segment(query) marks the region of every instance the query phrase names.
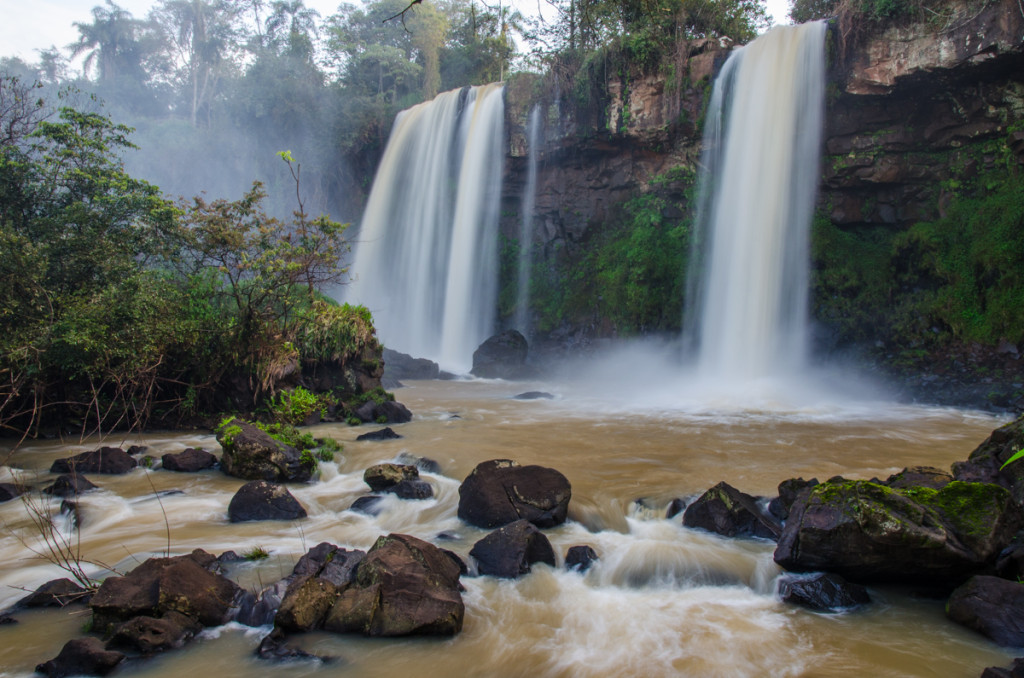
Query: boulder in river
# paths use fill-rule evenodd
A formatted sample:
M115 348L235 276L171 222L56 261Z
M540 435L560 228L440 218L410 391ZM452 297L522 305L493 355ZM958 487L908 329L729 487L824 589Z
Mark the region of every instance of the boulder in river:
M577 545L569 548L566 553L564 562L566 569L581 572L587 571L598 560L598 556L594 549L588 545Z
M412 418L412 414L405 405L391 400L379 401L369 400L354 410L354 415L363 422L376 422L400 424L409 422Z
M77 496L98 487L82 475L75 473L67 473L58 476L53 483L42 491L55 496L62 497Z
M561 524L565 521L571 496L571 487L569 481L558 470L534 465L522 466L511 460L498 459L480 462L459 488L460 499L458 509L458 517L477 527L492 529L524 518L540 528L550 528Z
M783 602L794 604L816 611L831 612L851 608L870 603L871 599L866 588L858 584L853 583L834 573L819 573L811 576L798 576L790 575L782 577L779 581L779 594Z
M356 441L378 441L400 439L403 437L395 432L389 427L385 427L385 428L375 431L357 436Z
M132 651L146 655L182 647L198 633L202 630L202 625L193 619L177 612L169 611L159 618L143 616L133 618L123 623L116 628L107 644L107 648Z
M17 485L12 483L0 483L0 503L1 503L15 499L23 493L23 489Z
M775 552L775 561L785 568L796 571L831 571L857 582L903 582L953 587L975 572L993 565L998 555L1024 523L1024 517L1008 491L996 484L952 482L938 490L927 488L894 489L874 482L830 480L814 488L794 505Z
M1024 646L1024 586L1017 582L991 576L979 575L971 578L951 594L946 607L946 614L952 620L984 635L1000 645L1016 647Z
M209 570L217 565L216 557L197 549L188 555L165 558L150 558L125 575L108 577L95 593L89 604L93 614L93 628L100 633L109 633L122 623L141 616L160 618L171 612L179 613L205 626L218 626L230 620L233 611L244 592L237 584Z
M389 463L381 463L365 469L363 477L364 481L373 491L384 491L405 480L419 480L419 469L413 465Z
M547 537L532 524L525 520L518 520L502 527L489 534L475 544L469 554L477 561L479 574L507 578L516 578L531 571L531 566L536 563L545 563L555 567L555 558L553 549Z
M471 372L474 376L485 378L515 379L524 376L525 366L528 353L528 343L525 337L517 330L511 329L486 339L473 353L473 364Z
M1013 659L1013 662L1010 667L987 667L982 673L980 678L1024 678L1024 657Z
M283 485L260 480L256 480L243 485L232 498L228 507L228 516L231 523L267 520L293 520L307 517L306 511Z
M19 608L62 607L74 603L83 603L88 602L91 593L76 583L66 578L60 578L45 583L28 595L18 601L15 606Z
M904 469L898 473L890 476L883 484L896 489L901 489L917 487L924 487L934 489L941 489L954 480L951 474L935 467L923 466L917 466Z
M777 539L782 527L775 518L760 508L755 498L740 491L724 482L721 482L709 490L687 507L683 515L683 526L703 529L728 537L744 536Z
M966 461L955 462L952 466L953 477L959 481L996 483L1010 490L1016 503L1024 506L1024 460L1013 462L1003 468L1003 464L1015 453L1024 448L1024 416L998 428L970 454Z
M93 637L84 637L70 640L63 647L57 657L36 666L35 671L51 678L64 678L68 676L104 676L112 672L126 658L123 653L106 649L102 641Z
M778 486L779 495L770 501L768 507L769 513L783 522L787 519L792 505L801 494L820 483L817 479L805 480L801 477L782 481Z
M464 617L464 604L461 596L459 580L461 569L457 556L410 535L392 534L377 540L357 569L355 581L342 593L328 614L324 626L325 630L346 633L360 633L370 636L454 635L461 631Z
M222 447L221 467L226 474L249 480L262 480L274 482L305 482L311 479L316 460L310 455L303 455L295 448L277 440L253 424L236 418L218 427L217 440Z
M50 472L64 474L77 473L122 474L127 473L138 466L138 461L120 448L106 447L101 448L69 457L55 460L51 465Z
M204 449L187 448L181 452L165 454L161 457L162 469L179 472L196 472L212 468L217 464L217 457Z

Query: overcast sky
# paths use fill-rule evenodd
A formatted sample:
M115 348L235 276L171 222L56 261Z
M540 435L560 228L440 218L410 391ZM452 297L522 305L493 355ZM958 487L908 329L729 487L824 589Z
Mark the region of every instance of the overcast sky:
M72 23L91 21L91 10L95 5L103 4L102 0L0 0L0 56L18 56L30 63L39 60L36 50L48 48L52 45L62 48L75 41L79 35ZM144 18L155 0L116 0L117 4L130 12L137 18ZM318 10L323 18L335 12L340 0L305 0L306 6ZM778 23L785 23L788 12L788 0L768 0L768 10ZM537 14L537 0L512 0L511 4L524 13Z

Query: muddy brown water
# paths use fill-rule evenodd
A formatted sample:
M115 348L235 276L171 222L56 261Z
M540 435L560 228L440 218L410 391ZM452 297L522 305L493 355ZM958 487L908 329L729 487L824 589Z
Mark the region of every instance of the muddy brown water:
M310 515L303 521L229 524L226 517L227 501L243 482L214 471L190 475L139 469L125 476L92 476L101 489L81 497L82 528L75 532L60 516L56 519L95 577L129 569L147 557L202 548L214 553L263 547L272 554L265 562L234 564L227 574L254 590L287 574L301 553L321 541L364 550L382 533L405 532L436 542L465 556L484 531L466 526L456 518L459 483L480 460L506 458L558 468L574 487L569 523L547 532L560 559L571 544L591 544L601 559L586 576L544 566L516 581L464 577L466 610L464 631L453 639L369 639L312 633L297 640L306 649L339 658L329 665L306 661L277 664L257 660L252 652L267 630L232 625L210 630L185 649L120 669L120 675L163 677L197 674L222 678L272 676L558 676L978 676L984 666L1007 664L1013 654L944 619L943 603L901 588L871 588L874 605L848 614L818 614L781 604L774 593L778 571L768 541L719 539L664 518L664 509L673 497L691 498L722 479L749 493L769 496L788 477L884 477L912 464L944 467L965 456L1002 421L987 414L881 403L748 410L623 402L624 394L596 393L591 387L477 382L411 382L396 394L416 415L411 423L394 427L404 438L386 442L354 442L372 427L314 426L314 435L338 438L345 450L333 463L323 463L319 482L290 488ZM88 613L80 609L19 614L20 624L0 626L0 678L27 676L88 624ZM22 501L0 504L0 610L33 588L64 573L34 553L47 551L34 532ZM372 518L345 510L367 490L361 479L364 468L406 453L434 458L443 473L426 475L438 496L419 502L387 498L382 514ZM12 454L0 477L44 486L52 459L96 447L98 440L81 444L31 443ZM154 434L104 440L106 444L146 444L156 456L194 446L220 453L212 434ZM525 390L551 390L555 399L515 400L510 397ZM58 513L58 502L33 499L49 515Z

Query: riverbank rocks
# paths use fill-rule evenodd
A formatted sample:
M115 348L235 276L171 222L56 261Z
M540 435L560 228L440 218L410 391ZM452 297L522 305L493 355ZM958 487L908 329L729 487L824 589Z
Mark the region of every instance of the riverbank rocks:
M197 472L215 467L217 463L217 457L204 449L187 448L181 452L165 454L161 456L161 464L163 469L178 472Z
M42 490L46 493L59 497L77 496L86 492L97 488L98 487L82 475L75 473L68 473L58 476L52 484Z
M516 578L531 571L531 566L536 563L544 563L555 567L555 556L549 539L527 520L517 520L489 534L475 544L469 554L477 562L479 574L507 578Z
M458 518L476 526L490 530L523 518L540 528L549 528L562 524L566 519L571 493L570 483L561 473L553 469L534 465L520 466L512 460L498 459L479 463L459 488Z
M306 511L284 486L279 484L260 480L249 482L241 487L232 498L228 507L228 518L231 523L268 520L293 520L307 517Z
M978 575L971 578L951 594L946 607L946 615L952 620L984 635L1000 645L1016 647L1024 646L1024 584L991 576Z
M50 473L67 474L75 473L122 474L127 473L138 466L138 462L121 448L101 447L103 448L56 460L51 464Z
M757 537L776 540L781 532L781 524L772 516L760 508L755 498L740 491L724 482L721 482L709 490L687 507L683 515L683 525L690 528L698 528L729 537Z
M62 578L46 582L31 593L18 601L14 607L19 608L64 607L73 603L88 603L91 593L80 585L66 578Z
M784 568L796 571L830 571L858 582L902 582L953 587L978 570L993 565L997 557L1024 522L1024 518L1007 490L993 484L952 482L940 489L920 488L893 489L875 482L830 480L817 486L794 505L775 552L775 561Z
M160 618L142 616L131 619L116 628L107 644L107 649L126 650L148 655L182 647L202 630L202 625L192 618L174 611L168 611Z
M112 672L126 657L123 653L107 650L99 639L90 637L72 639L66 643L57 657L35 667L36 672L52 678L64 678L68 676L104 676Z
M204 626L218 626L230 620L233 609L241 599L243 591L237 584L209 570L217 565L216 557L198 549L187 555L165 558L150 558L126 575L108 577L95 593L89 604L93 614L93 628L100 633L111 633L123 623L138 617L163 618L172 612L180 614Z
M526 339L519 331L512 329L491 337L486 340L474 351L471 372L474 376L485 378L515 379L524 376L525 365L528 353L528 343Z
M328 614L324 624L325 630L343 633L361 633L369 636L456 635L462 628L465 610L460 591L459 577L463 571L458 557L429 543L408 535L391 534L379 538L359 565L354 582L340 595Z
M248 480L261 480L275 482L306 482L310 480L315 466L315 459L310 455L303 456L297 449L278 441L254 425L236 418L218 428L217 439L222 448L221 467L226 474Z
M902 489L920 487L935 489L940 489L955 480L951 474L935 467L923 466L905 468L900 472L889 477L884 484L894 489Z
M1014 501L1024 506L1024 460L1016 461L1002 469L1002 465L1015 453L1024 448L1024 416L998 428L970 454L966 461L956 462L952 465L954 479L969 482L984 482L995 483L1007 488L1011 491Z
M779 595L783 602L822 612L832 612L851 608L870 603L871 599L867 589L860 585L853 583L834 573L820 573L810 576L798 576L790 575L780 578L778 586Z

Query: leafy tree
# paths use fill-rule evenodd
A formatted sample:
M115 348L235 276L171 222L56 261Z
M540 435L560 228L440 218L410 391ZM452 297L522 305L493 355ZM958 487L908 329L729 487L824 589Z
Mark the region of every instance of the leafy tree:
M314 41L318 33L317 20L321 15L315 10L305 7L303 0L275 0L271 3L272 11L266 23L267 35L271 44L279 49L283 47L287 49L289 56L312 62Z
M110 0L106 0L106 7L97 6L92 9L93 21L90 23L75 22L74 25L79 32L79 40L71 46L73 59L85 53L84 69L87 73L96 65L100 81L114 80L121 77L142 77L142 56L138 38L142 23L132 18L131 14Z

